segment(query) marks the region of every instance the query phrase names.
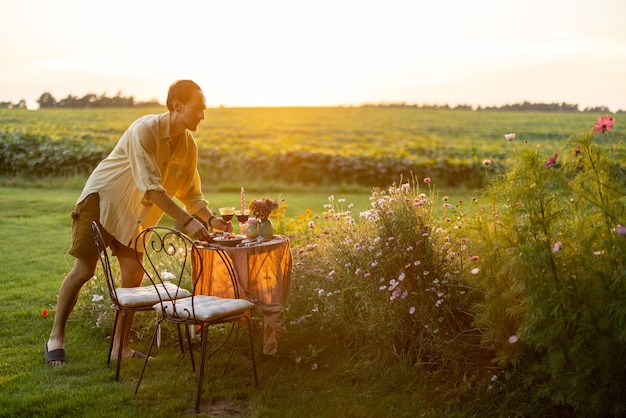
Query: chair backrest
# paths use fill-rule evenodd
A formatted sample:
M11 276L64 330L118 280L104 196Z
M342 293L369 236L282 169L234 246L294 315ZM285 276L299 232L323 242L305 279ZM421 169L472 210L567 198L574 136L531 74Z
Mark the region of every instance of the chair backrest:
M116 291L116 285L112 268L111 267L110 261L106 244L103 238L102 233L97 222L93 220L91 224L94 238L95 247L96 247L108 290L111 301L116 307L120 307Z
M166 301L173 304L172 308L176 310L175 301L180 298L181 289L189 290L193 293L194 286L202 272L200 265L200 270L192 268L192 258L198 256L199 250L193 241L186 235L175 229L163 226L154 226L142 230L136 240L136 249L146 276L153 286L165 289L165 294L159 292L161 303ZM168 288L167 284L177 285Z

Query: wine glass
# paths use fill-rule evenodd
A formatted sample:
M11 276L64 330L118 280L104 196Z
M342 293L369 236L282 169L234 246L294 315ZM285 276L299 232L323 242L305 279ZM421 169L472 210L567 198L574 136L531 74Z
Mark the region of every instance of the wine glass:
M239 231L241 235L245 235L246 225L247 227L247 222L249 218L250 211L249 209L245 209L243 210L239 210L235 211L235 216L236 216L239 223Z
M224 220L228 222L233 218L235 210L235 207L220 207L219 210L221 216Z

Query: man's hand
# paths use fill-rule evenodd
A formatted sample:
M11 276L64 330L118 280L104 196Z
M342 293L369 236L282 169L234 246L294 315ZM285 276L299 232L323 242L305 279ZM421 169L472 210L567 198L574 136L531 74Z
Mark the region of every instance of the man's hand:
M215 229L219 229L224 231L227 232L231 232L233 231L233 227L231 222L218 217L213 217L211 223L213 225L209 225Z
M185 227L187 231L188 235L197 240L205 241L209 242L212 241L212 237L210 235L208 231L203 224L203 223L194 218Z

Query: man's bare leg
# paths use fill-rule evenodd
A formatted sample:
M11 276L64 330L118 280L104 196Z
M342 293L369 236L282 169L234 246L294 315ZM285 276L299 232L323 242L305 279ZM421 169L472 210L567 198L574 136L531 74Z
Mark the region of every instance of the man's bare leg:
M143 278L144 272L138 260L134 257L117 257L119 263L122 283L122 287L135 287L140 286ZM132 357L135 353L135 350L132 350L129 346L129 338L134 316L134 312L129 312L126 317L125 331L122 341L122 358ZM111 358L116 360L118 356L119 345L121 330L121 325L117 326L112 349ZM121 316L119 316L117 321L121 321Z
M76 259L73 268L63 280L59 293L53 327L47 342L47 350L52 351L58 349L64 349L64 340L67 321L77 301L80 291L85 283L93 277L96 267L97 259L89 260ZM63 366L65 361L56 360L49 362L50 366L55 367Z

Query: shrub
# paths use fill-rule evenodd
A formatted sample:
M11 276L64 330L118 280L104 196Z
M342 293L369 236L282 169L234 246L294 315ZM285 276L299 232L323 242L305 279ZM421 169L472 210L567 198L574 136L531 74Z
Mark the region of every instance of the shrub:
M314 225L316 235L297 252L297 294L293 294L291 315L300 315L295 321L298 327L310 327L312 331L341 342L351 350L363 350L365 355L384 361L400 357L414 366L421 365L430 370L447 370L451 379L460 378L477 360L480 364L486 353L479 349L469 353L464 348L479 345L479 333L473 330L470 309L475 293L458 280L460 271L468 257L464 240L455 238L448 233L454 220L446 216L452 209L448 202L443 203L443 216L440 221L433 218L433 211L436 200L431 190L429 195L420 191L418 181L414 178L386 190L374 189L371 197L372 208L356 217L342 199L330 198L324 220Z
M468 283L484 291L485 299L476 309L477 323L484 332L482 344L495 350L500 365L508 369L505 399L523 399L535 408L534 413L546 414L555 408L581 416L600 416L617 415L626 411L626 389L618 383L626 379L625 345L626 313L626 240L618 225L626 223L626 183L623 168L620 163L623 159L621 139L604 133L599 136L591 131L567 141L567 150L550 151L548 157L541 148L523 147L515 151L515 164L502 176L494 179L486 193L489 203L470 222L475 252L481 256L481 274L467 277Z

